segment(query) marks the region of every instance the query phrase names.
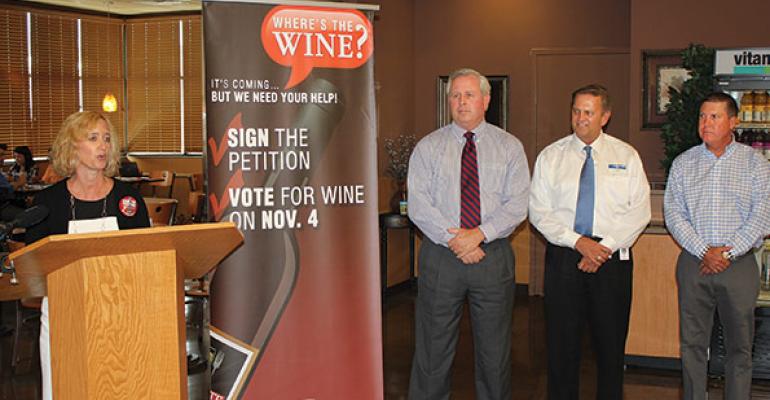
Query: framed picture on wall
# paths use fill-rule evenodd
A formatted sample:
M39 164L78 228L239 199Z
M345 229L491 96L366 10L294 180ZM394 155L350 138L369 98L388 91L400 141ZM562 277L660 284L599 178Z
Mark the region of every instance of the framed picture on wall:
M508 93L509 77L505 75L488 75L487 78L491 87L490 97L491 97L489 106L485 116L486 121L508 131L508 120L507 116L508 104ZM437 129L451 122L451 111L448 106L446 93L448 82L448 76L439 76L437 80L437 91L436 95L437 103Z
M663 51L643 51L643 93L642 106L643 112L642 129L659 129L666 121L666 108L670 100L669 88L680 90L685 81L690 78L690 74L682 65L681 50L665 50Z

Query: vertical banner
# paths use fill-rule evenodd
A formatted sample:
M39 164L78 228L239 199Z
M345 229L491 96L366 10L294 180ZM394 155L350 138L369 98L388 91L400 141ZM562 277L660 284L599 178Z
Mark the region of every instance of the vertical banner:
M341 3L282 5L251 2L203 1L209 217L217 221L234 221L245 235L245 244L216 269L211 282L212 399L379 399L383 398L381 318L377 228L376 125L374 99L372 23L363 12L374 12L377 7L355 5L359 9L331 8L352 6Z

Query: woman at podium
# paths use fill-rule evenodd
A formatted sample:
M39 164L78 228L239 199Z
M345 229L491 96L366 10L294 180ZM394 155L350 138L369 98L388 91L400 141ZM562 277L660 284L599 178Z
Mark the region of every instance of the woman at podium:
M118 172L120 154L117 137L113 137L114 128L106 117L99 113L91 111L73 113L65 120L53 144L51 165L59 175L66 178L35 195L33 204L48 207L49 215L39 224L27 229L25 240L28 244L53 234L82 233L149 227L150 223L145 203L138 191L130 185L111 178ZM47 298L43 298L42 306L40 346L43 392L43 399L51 399L51 373Z

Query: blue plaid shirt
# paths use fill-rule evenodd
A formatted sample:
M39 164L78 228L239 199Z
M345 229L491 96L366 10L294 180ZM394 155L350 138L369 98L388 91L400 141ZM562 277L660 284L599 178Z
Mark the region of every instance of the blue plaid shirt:
M717 157L702 144L686 151L676 158L670 171L664 199L665 222L674 239L688 252L701 258L710 247L731 246L732 256L740 256L761 244L763 239L770 231L770 163L752 148L732 141L721 157Z

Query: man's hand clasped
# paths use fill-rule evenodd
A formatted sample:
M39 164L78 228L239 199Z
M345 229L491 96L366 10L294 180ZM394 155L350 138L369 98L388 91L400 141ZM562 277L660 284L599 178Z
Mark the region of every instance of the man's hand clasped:
M448 243L449 247L462 262L466 264L474 264L480 262L485 256L485 252L481 249L480 245L485 238L483 232L477 227L472 229L454 228L449 228L448 233L455 235Z
M726 270L731 265L731 261L726 257L724 255L732 248L728 246L723 246L721 247L711 247L704 255L700 267L700 271L702 275L711 275L720 273Z
M576 243L575 249L583 256L577 266L579 270L589 273L594 273L612 256L612 250L604 246L599 243L584 236L581 236Z

